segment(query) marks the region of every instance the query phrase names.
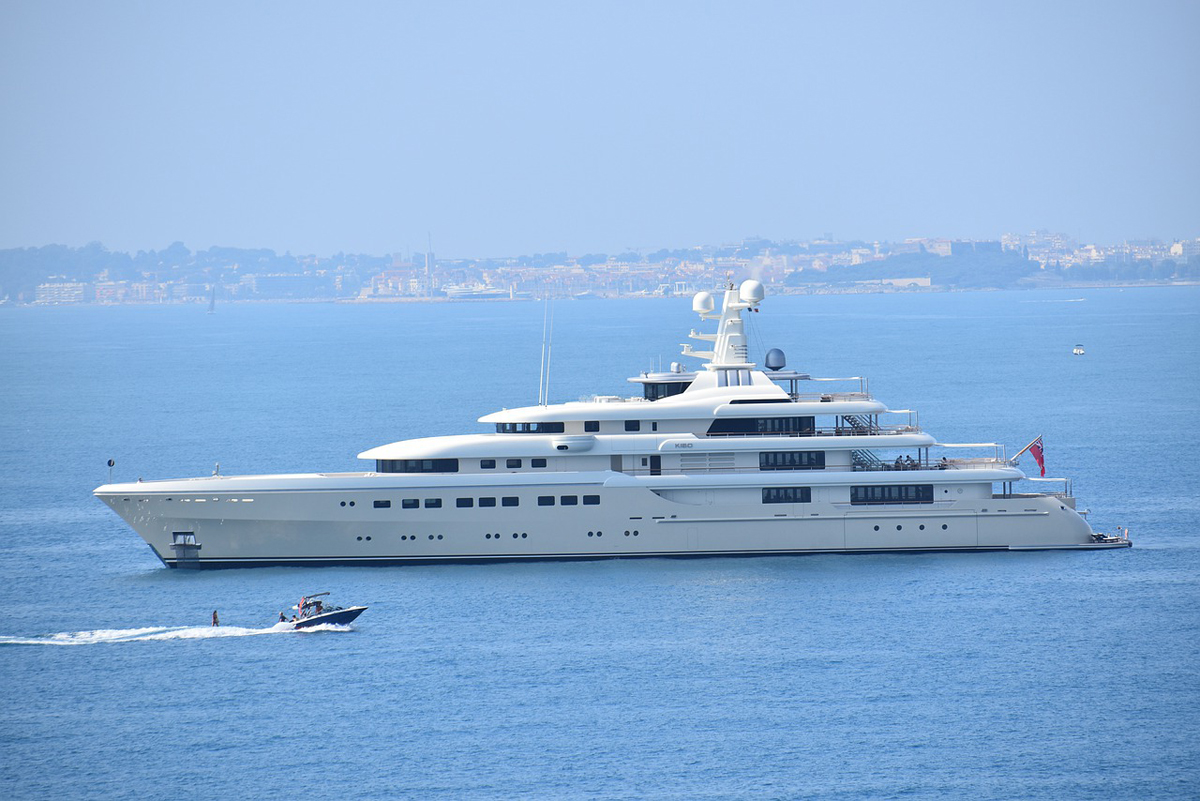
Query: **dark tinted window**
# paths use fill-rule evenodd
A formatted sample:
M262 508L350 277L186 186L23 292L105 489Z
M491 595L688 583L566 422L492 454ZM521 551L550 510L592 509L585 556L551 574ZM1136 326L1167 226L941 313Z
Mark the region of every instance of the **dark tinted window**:
M600 501L600 495L583 495L583 505L599 505Z
M391 500L375 500L373 503L374 508L391 508Z
M519 498L515 496L506 496L502 498L502 506L507 507L515 507L519 505Z
M708 434L793 434L810 437L815 429L813 416L800 417L731 418L721 418L713 421L708 430Z
M522 467L522 459L506 459L506 468L513 469Z
M570 495L566 496L560 496L560 504L564 506L573 505L578 505L578 496Z
M599 421L585 421L584 426L585 432L597 432L600 430L600 426Z
M479 507L496 507L496 497L480 497L479 500Z
M538 506L553 506L555 502L554 496L538 496Z
M901 503L933 503L933 485L878 485L876 486L851 486L851 503L859 505Z
M787 451L785 452L760 452L760 470L767 471L818 469L825 468L825 451Z
M807 487L770 487L762 489L762 503L811 503L811 489Z
M407 509L419 508L419 503L418 499L402 499L402 508Z
M641 424L641 420L626 420L624 424L625 431L629 432L633 432L640 431Z
M649 383L643 384L644 390L644 397L648 400L652 401L667 397L673 396L681 393L687 389L691 382L673 382L653 384Z
M423 505L427 508L439 508L443 505L441 499L435 498L426 498Z
M562 422L536 422L532 423L496 423L496 432L509 434L514 433L547 434L548 433L563 433L566 425Z
M456 498L456 508L469 508L473 507L474 503L473 498L466 497L468 498Z
M494 469L496 466L496 459L484 459L480 461L480 465L481 469Z
M544 458L532 458L531 461L531 467L536 468L543 468L547 466L547 460Z
M436 473L458 472L459 464L457 459L428 459L424 460L377 460L376 472L383 473Z

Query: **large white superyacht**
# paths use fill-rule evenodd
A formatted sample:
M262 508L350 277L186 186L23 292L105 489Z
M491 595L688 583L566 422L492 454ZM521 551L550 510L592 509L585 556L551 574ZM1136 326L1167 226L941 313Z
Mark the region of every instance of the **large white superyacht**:
M749 280L714 295L701 291L692 302L702 320L717 321L716 334L690 333L712 349L683 348L683 354L705 362L694 372L680 366L628 379L642 388L636 397L598 396L582 401L508 409L479 418L496 432L412 439L372 448L358 455L374 467L368 472L204 477L102 485L93 492L129 524L169 567L212 568L269 565L325 565L870 552L1128 548L1129 539L1095 533L1078 511L1066 480L1054 492L1016 493L1012 484L1027 478L999 444L943 445L919 428L914 412L891 410L868 394L865 380L837 392L834 382L787 369L781 351L769 351L761 367L750 361L742 312L757 311L765 293L759 281Z

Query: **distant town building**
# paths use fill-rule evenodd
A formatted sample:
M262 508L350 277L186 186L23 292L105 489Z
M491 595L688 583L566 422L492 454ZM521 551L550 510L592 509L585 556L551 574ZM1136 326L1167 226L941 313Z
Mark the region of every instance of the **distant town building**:
M45 305L53 305L81 303L91 300L91 285L80 282L62 282L58 283L44 283L36 286L35 303Z

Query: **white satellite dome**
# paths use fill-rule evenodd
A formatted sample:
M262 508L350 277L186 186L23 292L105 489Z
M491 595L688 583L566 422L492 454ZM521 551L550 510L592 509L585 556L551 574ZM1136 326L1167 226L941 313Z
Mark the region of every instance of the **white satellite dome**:
M701 314L706 314L711 312L715 307L714 299L711 293L706 291L701 291L694 296L692 305L694 312Z
M739 294L742 302L749 303L757 303L762 301L765 296L765 289L762 283L753 279L749 279L741 283L739 290Z

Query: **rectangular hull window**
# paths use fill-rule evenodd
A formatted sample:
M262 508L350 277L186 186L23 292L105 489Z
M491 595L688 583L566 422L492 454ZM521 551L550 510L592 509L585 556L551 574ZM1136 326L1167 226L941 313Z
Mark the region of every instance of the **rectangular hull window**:
M540 434L563 433L566 425L562 422L541 422L539 423L496 423L496 432L504 434L525 434Z
M762 500L763 504L782 503L811 503L811 487L769 487L762 489Z
M786 451L784 452L760 452L760 470L765 471L825 469L825 451Z
M897 485L851 486L851 503L855 505L912 503L933 503L933 485Z
M458 459L427 459L425 460L377 460L376 472L381 473L456 473L459 469Z
M748 435L759 434L786 434L800 436L812 436L815 428L815 417L811 416L797 417L730 418L721 418L713 421L708 431L708 435L737 434Z

